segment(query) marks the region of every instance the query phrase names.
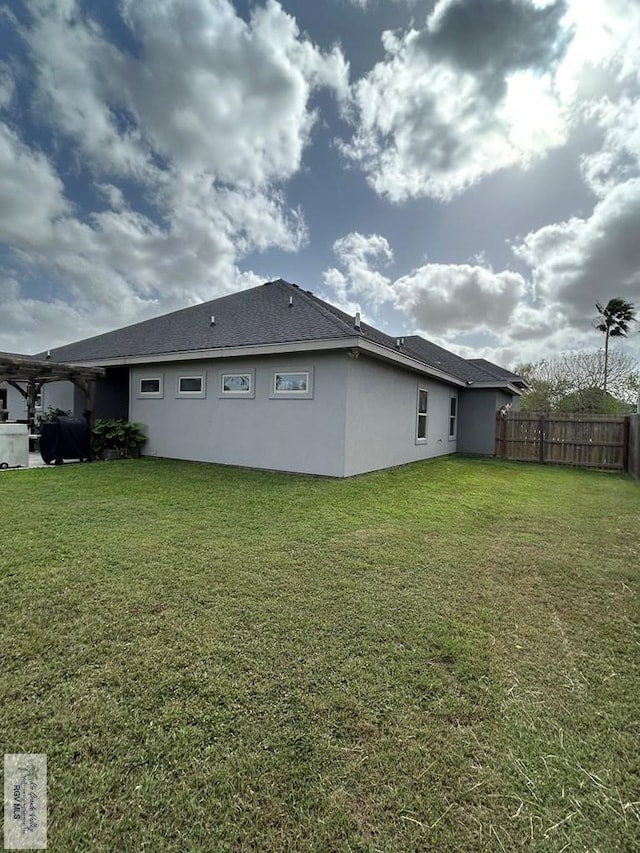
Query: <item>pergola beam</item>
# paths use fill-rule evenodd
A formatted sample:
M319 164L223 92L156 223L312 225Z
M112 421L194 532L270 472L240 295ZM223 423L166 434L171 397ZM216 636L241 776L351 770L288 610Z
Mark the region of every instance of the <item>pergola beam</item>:
M89 411L93 409L95 381L106 376L106 369L99 367L88 367L81 365L32 358L27 356L8 354L0 354L0 381L4 381L20 392L27 402L27 419L32 433L35 426L35 403L43 384L58 381L69 381L81 389L87 397ZM24 383L26 387L22 387L20 383Z
M75 364L36 359L26 356L0 355L0 380L15 381L28 381L32 379L36 379L42 382L61 381L72 381L76 378L85 379L96 379L106 377L106 369L99 367L91 367Z

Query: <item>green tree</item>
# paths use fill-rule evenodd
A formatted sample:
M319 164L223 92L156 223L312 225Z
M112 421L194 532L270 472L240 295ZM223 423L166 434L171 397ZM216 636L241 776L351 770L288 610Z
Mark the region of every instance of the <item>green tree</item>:
M611 337L626 337L630 323L635 320L635 310L633 305L618 297L609 300L606 306L596 302L598 315L593 322L594 327L599 331L605 334L605 351L604 372L603 391L606 395L607 389L609 350L609 341Z
M638 391L639 374L637 361L628 354L613 350L608 356L608 392L602 391L605 357L603 350L562 353L555 357L535 363L519 364L513 371L526 380L528 386L521 399L520 407L523 411L614 414L630 411L635 407Z

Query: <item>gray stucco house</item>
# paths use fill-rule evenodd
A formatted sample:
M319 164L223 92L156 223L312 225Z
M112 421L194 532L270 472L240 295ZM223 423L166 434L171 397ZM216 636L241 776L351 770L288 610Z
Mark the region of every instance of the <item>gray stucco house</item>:
M345 313L294 284L279 280L49 351L51 360L106 368L106 378L96 385L95 417L125 417L145 425L148 441L144 451L147 455L341 477L457 452L494 454L496 412L507 402L516 406L525 382L514 374L482 359L466 360L418 336L394 338ZM70 383L51 383L43 387L42 406L55 405L79 414L87 403Z

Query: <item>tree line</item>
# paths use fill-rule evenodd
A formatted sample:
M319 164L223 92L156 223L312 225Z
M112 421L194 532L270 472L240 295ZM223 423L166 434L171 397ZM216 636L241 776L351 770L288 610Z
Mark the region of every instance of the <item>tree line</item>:
M534 363L523 363L515 366L515 372L526 380L529 387L522 396L520 408L525 411L554 411L570 413L621 414L635 410L640 390L640 367L635 359L628 354L610 350L611 338L626 337L636 317L635 306L616 296L606 304L596 303L598 314L593 323L593 327L605 335L604 350L571 352Z

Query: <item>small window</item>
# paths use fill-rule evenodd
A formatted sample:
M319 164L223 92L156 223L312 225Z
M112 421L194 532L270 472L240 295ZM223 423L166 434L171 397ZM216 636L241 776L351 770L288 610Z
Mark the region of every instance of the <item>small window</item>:
M456 438L457 428L457 398L452 396L450 399L449 426L449 439L453 440Z
M229 373L221 373L220 395L225 397L254 398L254 371L245 371L247 372Z
M203 375L187 375L178 377L177 392L179 397L198 397L203 398L205 395L205 380Z
M198 376L199 377L179 377L179 391L182 393L201 393L203 384L202 377Z
M310 398L312 395L312 372L310 371L278 371L273 373L272 394L273 397L301 397Z
M140 377L138 387L138 397L141 398L154 397L159 398L163 396L163 384L162 377L155 376L157 377Z
M160 379L141 379L140 382L140 393L146 394L147 393L160 393Z
M427 438L428 398L428 390L420 388L418 389L417 412L416 437L417 442L425 442Z

